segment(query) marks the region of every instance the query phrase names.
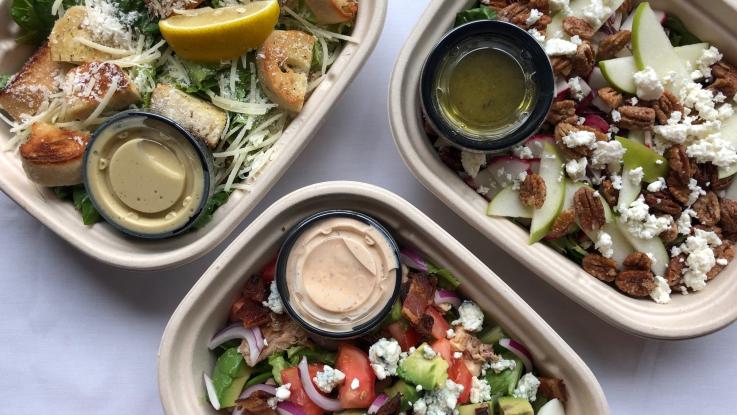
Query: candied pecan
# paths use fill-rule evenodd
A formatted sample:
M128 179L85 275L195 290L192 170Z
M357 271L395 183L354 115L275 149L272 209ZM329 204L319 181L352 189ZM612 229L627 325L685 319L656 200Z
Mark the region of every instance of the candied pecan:
M652 272L643 270L626 270L618 273L614 283L620 290L629 295L635 297L645 297L649 295L656 286L656 283Z
M572 58L572 74L582 77L587 77L591 72L595 64L595 53L591 43L587 41L583 41L578 47L576 53Z
M713 249L714 256L717 261L721 259L726 260L729 262L735 257L736 250L734 244L730 241L723 240L721 245L714 248ZM710 280L716 277L726 266L722 264L716 263L707 273L707 279Z
M691 166L693 174L693 178L697 181L698 185L703 189L707 189L711 188L712 183L716 184L718 180L718 167L709 162L703 163L696 163L695 160L691 160Z
M720 206L718 198L715 193L710 191L699 197L693 205L692 208L696 213L696 217L702 225L709 227L716 225L720 220Z
M668 161L671 174L676 176L678 182L686 186L693 175L692 167L687 155L685 146L681 145L671 146L666 152L665 155ZM668 186L670 186L669 182Z
M606 282L610 282L614 281L617 275L616 262L610 258L606 258L598 254L587 254L582 261L582 267L586 272L600 280Z
M682 278L683 270L685 266L685 256L682 254L671 258L670 260L664 277L668 283L668 285L672 288L676 287L681 284Z
M539 377L540 384L538 390L541 395L549 399L557 399L562 402L566 402L567 398L567 393L565 384L562 379L554 378Z
M621 116L621 119L618 124L622 128L633 130L649 130L653 127L655 119L655 111L651 108L636 106L625 105L618 108Z
M623 262L623 265L626 270L642 270L646 271L650 270L652 265L652 261L650 257L644 253L640 252L633 252L627 256Z
M570 36L578 36L584 40L590 40L593 36L595 32L593 27L586 21L580 18L572 16L568 16L563 21L563 28L566 33Z
M594 195L594 191L588 187L584 187L576 191L573 202L575 215L577 222L582 229L587 232L595 231L599 229L604 225L606 221L604 209L601 199Z
M521 3L512 3L498 12L497 15L498 20L502 21L509 22L518 26L525 26L525 22L529 16L530 8L525 5Z
M726 233L730 234L737 233L737 202L730 199L721 199L720 208L720 224Z
M554 132L554 136L556 143L562 151L564 151L569 157L574 158L587 157L592 154L592 149L584 145L577 146L572 148L567 146L564 141L564 137L574 132L581 131L587 131L593 133L596 137L596 141L607 141L608 139L607 135L595 128L581 125L575 125L568 123L558 123L555 128Z
M536 9L545 14L549 16L550 12L549 0L529 0L528 5L528 7Z
M731 176L723 178L711 183L711 189L715 191L719 191L726 190L731 184L734 178L734 175Z
M673 242L678 238L679 232L678 227L675 221L672 221L669 229L662 232L658 235L663 242L667 244Z
M600 192L610 206L615 206L617 203L619 195L619 190L615 189L610 179L604 179L601 183L599 188Z
M731 65L723 61L720 61L711 67L713 76L715 81L707 88L714 92L721 92L725 95L727 100L732 100L737 92L737 69Z
M556 218L553 223L550 230L546 236L546 238L555 239L566 235L571 227L575 222L575 217L573 209L566 209L561 212Z
M656 192L648 192L644 194L645 202L651 209L671 215L679 215L683 208L672 197L667 190Z
M572 63L573 65L572 58L566 56L554 56L550 57L550 61L555 74L560 76L567 77L572 73L573 68Z
M607 105L613 109L615 109L623 105L624 101L623 95L618 91L610 87L603 87L605 88L600 88L597 92L598 95Z
M675 95L668 91L665 91L658 100L650 102L650 106L654 109L656 116L657 122L662 125L666 125L672 113L676 111L683 113L684 110L683 106Z
M691 192L687 184L682 183L674 172L671 172L666 179L668 190L674 199L684 206L688 204L690 197Z
M575 102L572 100L562 100L553 102L551 109L547 116L547 122L552 125L556 125L562 122L572 124L576 123L578 118L575 113Z
M605 37L599 44L598 55L598 60L605 60L613 58L620 51L629 44L631 37L631 32L627 30L623 30Z
M519 196L521 201L524 205L538 209L542 207L545 201L546 195L546 188L544 180L540 175L532 173L526 176L520 187Z

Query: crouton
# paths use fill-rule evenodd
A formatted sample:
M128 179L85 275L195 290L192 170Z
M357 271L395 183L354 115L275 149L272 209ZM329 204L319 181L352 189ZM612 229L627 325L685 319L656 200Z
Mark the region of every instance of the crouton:
M358 10L358 0L305 0L305 3L315 16L317 22L324 24L333 24L349 22L354 20Z
M152 93L150 107L151 111L171 119L179 124L193 135L204 142L212 149L217 145L225 127L227 119L226 113L210 103L188 94L169 84L158 84Z
M93 62L73 68L67 73L64 85L64 118L83 120L93 113L106 95L115 80L117 87L105 109L110 110L120 110L124 109L140 100L140 96L135 86L124 71L115 64L103 62Z
M75 6L66 10L63 17L56 21L49 38L52 59L58 61L76 63L87 63L95 61L102 61L115 59L115 56L87 46L76 40L77 36L91 41L95 41L95 37L84 24L87 17L87 9L83 6Z
M144 0L145 3L150 13L160 19L164 19L174 14L174 10L180 10L193 9L199 6L203 0Z
M266 94L274 103L291 112L298 112L302 109L307 91L309 71L312 63L313 49L316 40L314 36L295 30L274 30L260 48L257 54L257 62L259 79L264 88Z
M60 90L60 82L69 65L56 62L51 59L49 46L44 43L24 65L21 69L0 92L0 108L4 109L14 120L20 120L22 116L35 115L42 103L48 100L49 96Z
M85 132L64 130L48 123L36 123L31 126L30 138L19 147L23 169L32 181L42 186L64 186L77 184L82 182L82 164L84 152L89 140L89 134Z

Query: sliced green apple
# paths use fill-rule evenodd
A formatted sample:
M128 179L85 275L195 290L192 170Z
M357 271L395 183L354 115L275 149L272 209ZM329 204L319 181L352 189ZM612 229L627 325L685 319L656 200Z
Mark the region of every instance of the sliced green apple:
M666 159L650 148L639 142L618 136L615 139L620 142L622 146L626 151L623 157L624 167L625 171L642 166L644 175L643 181L650 183L661 177L666 177L668 170L668 164Z
M569 179L566 179L566 189L563 205L561 209L563 211L573 208L573 197L578 190L584 187L590 187L586 183L580 182L574 182Z
M720 132L721 137L737 149L737 114L735 114L722 122ZM719 179L731 176L737 173L737 163L727 167L719 167Z
M635 11L631 40L635 64L639 70L649 67L653 68L659 77L663 79L671 73L675 73L674 82L668 85L668 89L678 91L683 83L690 80L690 76L681 58L675 51L662 25L648 3L644 2L639 5Z
M664 276L670 259L667 251L662 241L658 236L650 239L642 239L631 234L626 228L625 224L618 220L617 223L621 233L634 248L638 252L648 253L652 254L654 260L651 269L657 275Z
M622 174L622 186L619 192L618 200L616 205L626 207L630 205L634 201L635 201L641 192L641 184L635 184L632 179L630 173L630 169L625 168Z
M521 203L518 190L513 189L513 186L508 186L497 193L488 205L486 214L492 216L518 218L532 218L533 214L533 209Z
M563 162L557 149L552 143L545 142L540 162L539 174L544 180L546 187L546 196L545 201L542 207L533 211L530 231L530 238L529 243L531 244L540 240L547 234L553 222L560 212L562 207L565 194L566 181L563 178Z
M632 94L636 94L636 88L633 78L634 74L638 69L633 56L622 57L601 61L599 63L602 74L612 87L626 93ZM700 57L704 50L709 48L709 43L699 43L697 44L688 45L673 48L685 67L693 66Z
M725 198L732 200L737 201L737 180L733 180L729 187L728 187L726 191Z
M645 143L645 131L643 130L630 130L627 138L635 142L637 142L644 145Z
M612 238L612 251L613 249L612 259L620 266L628 255L634 251L631 245L622 233L616 223L616 219L611 209L603 197L599 196L603 206L607 223L599 230L593 231L584 231L589 238L590 239L595 242L598 240L599 232L606 232Z
M601 0L570 0L568 7L568 11L564 16L564 12L559 12L554 15L550 24L546 27L546 31L548 38L555 37L561 37L559 33L563 33L563 21L565 17L572 16L582 18L584 18L584 11L594 3L601 3ZM613 14L624 2L624 0L612 0L605 2L606 6L610 8ZM593 25L594 32L598 31L601 25ZM606 18L602 19L602 24L606 21L609 16Z

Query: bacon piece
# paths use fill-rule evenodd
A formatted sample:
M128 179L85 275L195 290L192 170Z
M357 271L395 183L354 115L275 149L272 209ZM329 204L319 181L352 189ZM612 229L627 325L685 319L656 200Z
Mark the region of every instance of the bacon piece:
M409 286L406 297L402 305L402 315L412 324L416 326L420 323L420 320L424 314L427 307L432 303L435 287L432 281L427 275L418 273L409 274Z
M246 298L260 303L268 298L268 289L264 281L261 277L257 275L252 275L247 281L242 290L242 295Z
M544 396L549 399L553 399L556 398L563 402L567 401L567 393L565 385L562 379L552 378L539 377L540 384L539 389L540 394Z
M247 414L258 415L275 415L278 413L268 405L268 400L271 396L267 392L261 391L255 391L252 395L245 399L236 400L236 406L241 409Z
M256 327L271 321L270 317L271 311L260 303L249 299L244 299L242 304L233 314L236 320L239 320L243 322L244 326L249 328Z

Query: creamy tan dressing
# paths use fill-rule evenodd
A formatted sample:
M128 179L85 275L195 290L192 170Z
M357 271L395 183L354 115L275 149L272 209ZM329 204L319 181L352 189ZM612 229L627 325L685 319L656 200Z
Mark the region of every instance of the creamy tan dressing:
M352 218L336 217L319 221L303 232L296 240L287 260L286 278L289 294L289 302L297 313L309 324L320 329L337 332L349 331L354 327L368 322L380 312L391 299L397 283L396 272L399 265L393 248L377 228Z
M154 235L175 231L184 226L197 212L203 197L207 197L204 190L204 171L198 153L191 143L166 124L142 118L134 124L126 119L126 129L107 129L94 139L87 161L87 185L98 207L108 218L126 229L142 234Z

